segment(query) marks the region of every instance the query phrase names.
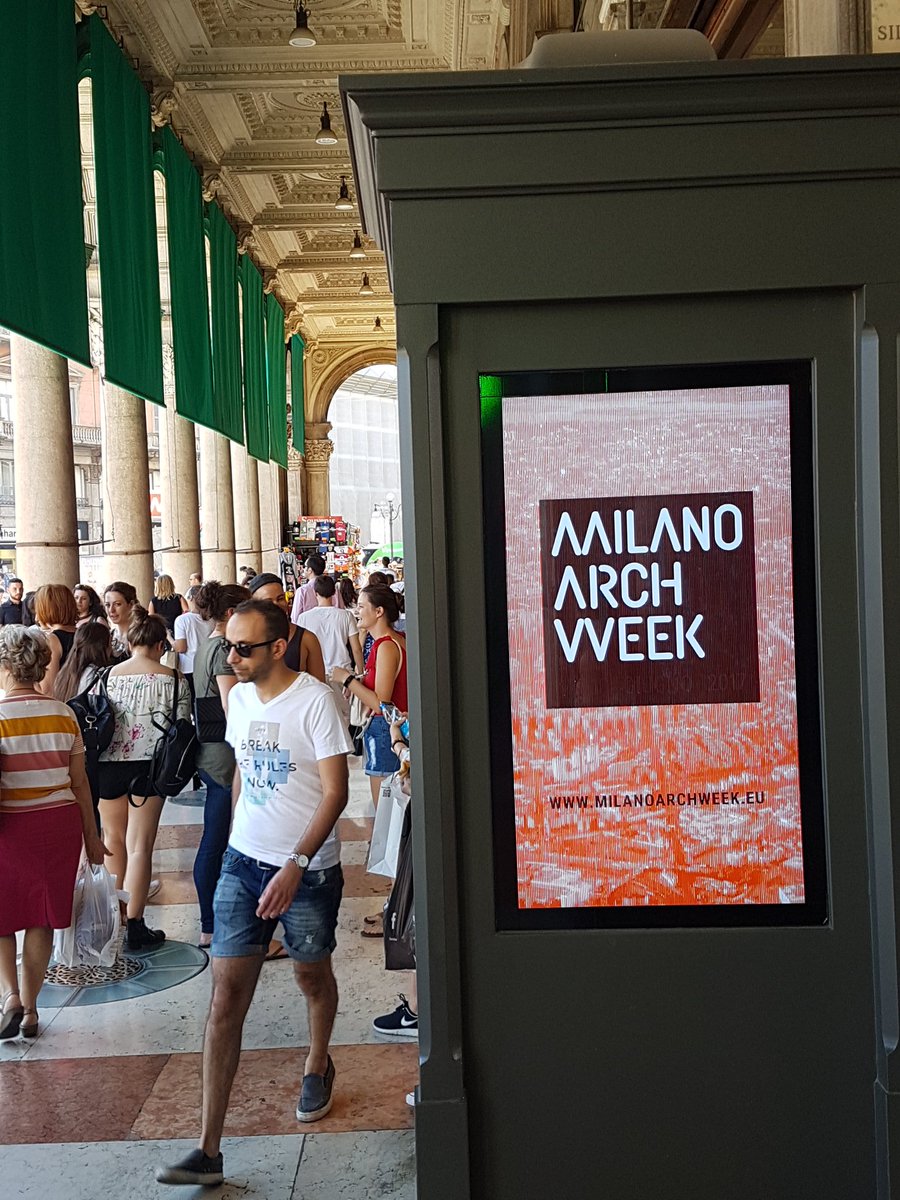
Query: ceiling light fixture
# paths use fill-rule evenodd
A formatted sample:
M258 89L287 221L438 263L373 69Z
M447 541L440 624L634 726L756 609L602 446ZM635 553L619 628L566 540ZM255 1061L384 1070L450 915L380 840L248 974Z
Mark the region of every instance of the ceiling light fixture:
M352 246L349 254L349 258L358 260L366 258L366 254L362 244L359 231L355 231Z
M315 140L317 145L332 145L337 144L338 139L332 130L327 105L324 101L320 121L320 128Z
M313 47L318 43L314 34L308 26L309 12L303 6L302 1L298 0L296 7L296 17L295 28L288 41L289 45L295 48L304 49Z
M334 206L337 211L352 211L353 207L353 203L350 197L346 181L346 176L342 175L338 199Z
M374 291L370 284L368 274L364 272L361 286L358 294L362 296L369 296L374 295Z

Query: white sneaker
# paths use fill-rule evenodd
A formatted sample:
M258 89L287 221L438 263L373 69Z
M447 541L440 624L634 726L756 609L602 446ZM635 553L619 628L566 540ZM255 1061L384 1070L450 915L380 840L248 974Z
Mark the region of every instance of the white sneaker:
M151 879L147 896L148 900L158 894L161 888L161 881L158 879Z

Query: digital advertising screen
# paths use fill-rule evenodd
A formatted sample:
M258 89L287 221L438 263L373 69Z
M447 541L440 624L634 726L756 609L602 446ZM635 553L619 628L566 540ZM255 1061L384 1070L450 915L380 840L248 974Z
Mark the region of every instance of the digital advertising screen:
M817 659L810 368L808 362L492 375L480 377L497 926L510 929L605 926L822 924L827 918Z

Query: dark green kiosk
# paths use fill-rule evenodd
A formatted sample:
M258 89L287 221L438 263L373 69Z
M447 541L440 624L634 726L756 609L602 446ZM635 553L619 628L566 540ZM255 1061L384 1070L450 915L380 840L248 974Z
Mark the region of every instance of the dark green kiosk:
M346 78L341 83L364 224L387 253L397 312L410 638L416 904L421 1023L416 1122L419 1200L869 1200L900 1196L900 1070L895 896L900 875L900 367L900 59L885 57L754 62L625 62L487 73Z

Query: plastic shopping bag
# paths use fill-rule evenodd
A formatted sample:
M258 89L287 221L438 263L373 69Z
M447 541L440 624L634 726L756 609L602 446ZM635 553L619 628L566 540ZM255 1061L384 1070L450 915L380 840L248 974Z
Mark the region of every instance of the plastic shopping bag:
M120 923L118 898L115 881L103 865L93 866L83 861L76 880L72 922L68 929L56 931L54 938L54 960L65 967L98 966L109 967L115 964L118 948Z
M385 780L382 786L374 824L367 869L369 873L378 874L393 878L396 874L404 816L409 800L402 792L398 781L395 776Z

